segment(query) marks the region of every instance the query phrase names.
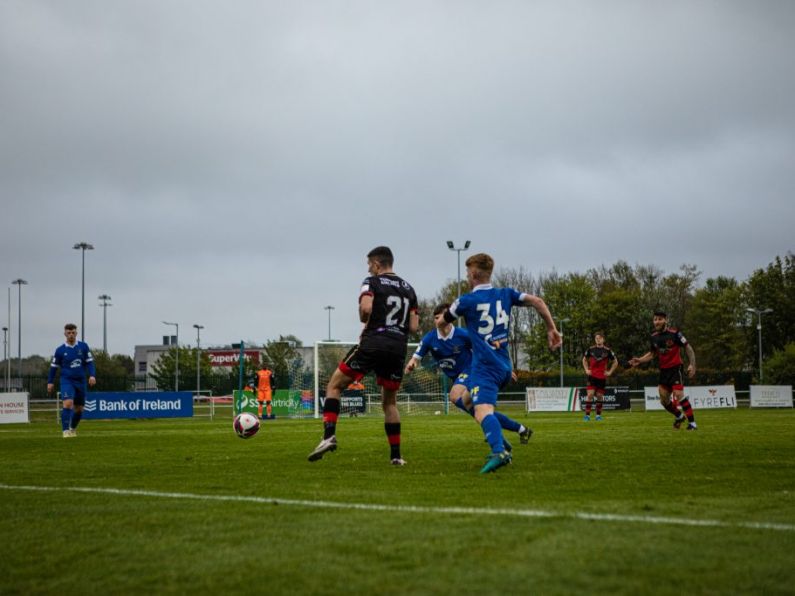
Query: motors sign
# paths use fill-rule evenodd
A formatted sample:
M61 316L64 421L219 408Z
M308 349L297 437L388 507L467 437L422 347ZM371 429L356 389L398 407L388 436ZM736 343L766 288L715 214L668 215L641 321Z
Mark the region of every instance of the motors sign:
M631 410L631 405L628 387L606 387L603 399L603 410L607 411L618 410ZM578 388L578 395L579 409L583 411L587 395L587 387ZM597 397L595 394L593 398L595 406Z
M193 396L191 392L89 392L86 397L83 419L147 418L193 417Z

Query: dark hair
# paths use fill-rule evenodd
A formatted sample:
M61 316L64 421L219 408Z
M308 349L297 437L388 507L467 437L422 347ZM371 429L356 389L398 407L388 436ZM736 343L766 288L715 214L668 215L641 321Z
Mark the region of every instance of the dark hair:
M596 336L600 336L604 338L605 336L604 332L600 330L598 330L594 332L594 337Z
M668 316L665 311L658 309L653 312L653 315L659 317L666 318L667 320Z
M379 263L383 267L392 267L394 260L393 254L389 247L383 246L378 246L370 251L367 255L368 259L372 259Z
M447 310L450 306L450 304L448 303L441 303L435 307L432 314L435 316L442 313Z
M73 323L68 323L64 326L64 330L76 330L77 328L77 326Z

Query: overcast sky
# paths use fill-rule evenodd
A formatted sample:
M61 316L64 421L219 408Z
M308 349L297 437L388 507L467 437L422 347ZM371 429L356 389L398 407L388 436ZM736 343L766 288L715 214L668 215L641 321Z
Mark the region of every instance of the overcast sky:
M30 283L22 289L22 353L49 355L61 340L65 321L81 322L81 253L71 247L82 240L95 245L86 255L86 339L93 348L102 346L102 310L96 296L109 293L108 351L132 355L135 344L159 343L170 330L161 321L179 322L181 341L196 345L194 323L203 324L202 344L216 345L295 334L306 344L328 336L328 305L332 305L332 336L355 340L359 329L356 307L367 252L379 243L393 247L396 271L428 299L456 275L456 254L445 247L447 239L493 255L499 267L524 267L534 274L579 272L623 259L632 264L653 264L670 273L691 262L708 278L726 274L740 280L795 248L795 2L783 1L428 1L411 2L0 0L0 239L1 321L7 321L7 287L12 287L12 354L17 354L17 288L9 283L20 276Z

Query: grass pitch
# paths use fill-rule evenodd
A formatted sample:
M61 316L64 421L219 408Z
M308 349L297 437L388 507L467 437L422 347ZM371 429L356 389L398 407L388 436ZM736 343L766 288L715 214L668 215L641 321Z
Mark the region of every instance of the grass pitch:
M478 473L488 451L477 424L462 415L405 417L403 421L403 469L390 466L381 417L341 418L338 428L339 450L312 464L305 459L322 435L319 420L279 420L264 423L259 435L244 441L233 435L230 420L83 422L77 439L64 440L55 424L0 426L0 486L2 554L0 558L0 594L217 593L308 594L792 594L795 581L795 413L791 411L697 411L698 432L673 431L668 413L608 413L605 421L585 423L577 414L531 414L507 411L537 431L527 446L508 433L514 445L514 464L486 476Z

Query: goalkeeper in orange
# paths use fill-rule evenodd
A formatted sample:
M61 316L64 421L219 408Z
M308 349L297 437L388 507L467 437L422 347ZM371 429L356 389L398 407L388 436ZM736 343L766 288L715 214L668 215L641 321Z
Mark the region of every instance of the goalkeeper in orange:
M275 417L272 412L272 396L274 381L273 372L266 364L256 373L257 389L258 417L262 419L274 419ZM266 416L263 416L263 404L265 405Z

